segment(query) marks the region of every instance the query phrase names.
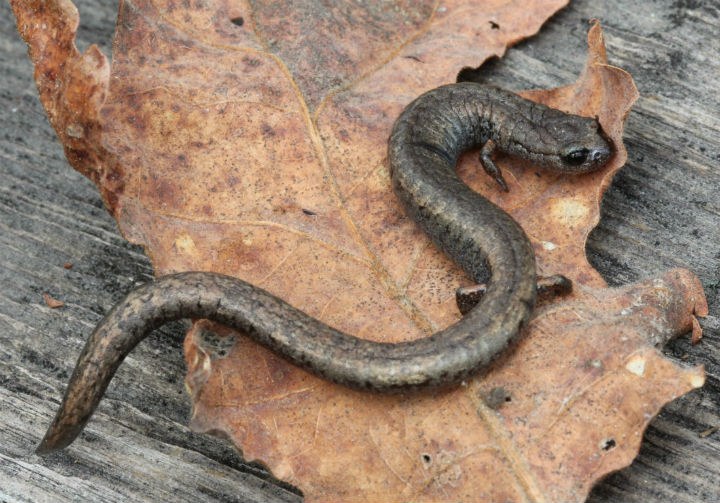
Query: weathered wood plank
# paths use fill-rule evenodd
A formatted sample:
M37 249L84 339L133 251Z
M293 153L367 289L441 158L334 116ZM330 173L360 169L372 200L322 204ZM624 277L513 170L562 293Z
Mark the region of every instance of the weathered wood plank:
M105 211L94 186L69 168L38 101L24 45L17 35L8 4L0 3L0 71L4 79L0 94L4 119L0 127L0 418L0 501L298 501L298 497L256 465L245 463L232 447L220 439L192 434L186 426L190 403L183 386L182 323L164 328L137 349L123 365L83 438L69 450L43 459L31 453L53 413L83 341L103 313L133 285L151 278L153 269L141 249L126 243ZM577 0L552 19L538 36L518 45L501 61L483 68L482 78L510 89L563 85L572 81L583 64L587 19L598 16L603 22L610 62L631 72L642 94L627 123L626 137L629 159L604 198L602 220L587 242L591 261L611 284L623 284L679 266L693 270L703 280L712 314L702 322L706 340L693 347L684 338L672 343L665 352L682 362L706 364L707 386L668 405L649 427L641 453L632 466L607 478L591 493L591 502L638 501L713 502L720 493L720 432L701 437L703 431L720 424L720 309L720 198L720 95L716 92L720 74L720 3L663 0L634 2ZM77 3L81 11L80 48L96 41L108 55L117 5L86 0ZM67 303L62 309L50 310L42 300L44 292Z

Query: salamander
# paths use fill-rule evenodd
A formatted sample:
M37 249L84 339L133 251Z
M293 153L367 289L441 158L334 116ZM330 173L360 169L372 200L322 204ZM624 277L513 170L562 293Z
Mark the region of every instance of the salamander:
M375 342L345 334L308 315L262 289L236 278L209 272L187 272L165 276L135 289L109 311L88 339L78 361L57 414L36 452L43 453L68 446L86 425L123 358L156 327L178 318L205 318L236 329L300 367L329 380L353 388L378 392L406 392L456 384L491 364L513 344L528 321L534 307L537 289L534 251L523 229L503 210L467 186L455 172L456 161L462 152L479 145L481 166L507 191L503 176L491 158L495 149L526 159L542 167L565 173L586 173L603 167L612 156L613 146L595 119L566 114L500 89L472 83L457 83L433 89L410 103L396 121L389 139L388 156L391 186L405 212L478 284L488 284L481 295L465 308L466 313L458 322L423 339L398 343Z

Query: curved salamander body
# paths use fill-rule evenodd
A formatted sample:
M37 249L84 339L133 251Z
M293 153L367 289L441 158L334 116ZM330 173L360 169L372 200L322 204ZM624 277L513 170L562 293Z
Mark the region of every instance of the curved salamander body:
M477 282L490 282L480 303L455 324L421 340L395 344L374 342L347 335L311 317L261 289L235 278L207 272L189 272L162 277L133 291L107 314L91 335L79 359L60 408L37 452L46 452L68 446L82 430L124 357L150 332L167 321L183 318L207 318L238 330L297 365L327 379L354 388L384 392L406 391L456 383L491 363L513 342L534 308L536 286L534 253L521 227L501 209L467 187L455 173L455 160L464 150L480 144L482 165L502 184L502 177L489 156L495 148L530 160L545 167L566 172L586 172L603 166L610 156L611 146L595 120L569 115L526 100L503 90L467 83L442 86L423 95L408 106L396 122L390 138L388 155L393 188L405 209L440 247L447 253Z

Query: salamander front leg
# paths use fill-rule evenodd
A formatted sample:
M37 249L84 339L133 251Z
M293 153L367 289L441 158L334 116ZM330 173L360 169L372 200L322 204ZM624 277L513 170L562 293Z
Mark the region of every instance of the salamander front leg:
M544 300L559 295L564 295L569 294L572 290L572 281L562 275L553 275L551 276L538 276L536 289L538 300ZM459 310L462 315L466 314L478 304L487 290L487 285L482 284L464 287L461 287L456 290L456 303Z
M493 178L501 187L505 192L509 192L509 189L500 170L494 162L491 157L496 147L495 141L491 139L487 141L481 149L479 158L485 172Z

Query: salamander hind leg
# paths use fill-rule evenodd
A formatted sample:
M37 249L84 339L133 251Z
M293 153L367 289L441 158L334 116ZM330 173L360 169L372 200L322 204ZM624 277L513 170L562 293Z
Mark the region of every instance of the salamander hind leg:
M556 296L569 294L572 290L572 281L563 275L554 275L550 276L538 276L536 289L538 300L548 300ZM461 314L465 315L479 303L487 289L487 284L479 284L471 286L461 287L456 290L456 304Z
M504 179L501 171L494 162L491 157L496 147L495 141L491 139L486 142L481 149L479 158L485 172L493 178L501 187L505 192L509 192L509 189Z

